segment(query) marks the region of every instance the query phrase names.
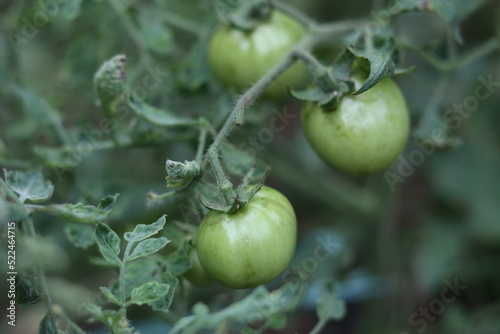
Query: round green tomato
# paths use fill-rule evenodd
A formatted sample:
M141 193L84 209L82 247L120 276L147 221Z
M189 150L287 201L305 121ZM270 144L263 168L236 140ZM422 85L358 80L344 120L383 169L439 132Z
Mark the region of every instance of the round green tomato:
M211 211L204 217L197 233L197 249L201 264L207 273L214 279L223 285L232 288L248 288L267 283L280 275L289 264L293 256L296 245L296 219L293 208L287 198L279 192L269 187L263 187L246 206L234 213L226 213Z
M283 59L288 52L292 50L305 33L303 26L293 19L277 11L273 11L269 18L252 30L247 32L228 25L222 25L218 27L211 39L208 50L208 60L212 73L225 85L239 90L243 90L249 87ZM307 68L301 63L296 63L279 77L265 92L266 95L278 98L287 95L287 86L294 88L300 87L307 75Z
M405 147L409 134L409 118L408 111L404 97L395 82L389 78L384 78L369 90L357 96L345 96L334 110L325 110L316 104L310 102L305 104L302 111L302 126L308 141L317 153L328 165L345 173L357 175L370 175L382 171L392 164ZM362 83L359 76L354 79L358 89Z
M192 265L191 269L189 269L183 276L193 284L197 286L203 287L207 287L213 284L214 282L210 276L206 273L201 264L198 255L196 248L192 247L190 251L189 255Z

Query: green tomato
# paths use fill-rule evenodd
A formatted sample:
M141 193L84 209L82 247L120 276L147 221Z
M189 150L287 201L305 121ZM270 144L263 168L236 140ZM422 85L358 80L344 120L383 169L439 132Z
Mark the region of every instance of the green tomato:
M207 273L214 279L223 285L232 288L248 288L267 283L280 275L289 264L293 256L296 245L296 219L294 211L290 203L284 195L270 187L263 187L246 206L234 213L226 213L211 211L204 217L197 233L197 248L201 264Z
M316 104L309 102L305 104L302 110L302 126L308 141L317 153L328 165L345 173L356 175L370 175L382 171L392 164L405 147L409 134L409 116L405 99L397 85L389 78L384 78L373 87L360 95L345 96L334 110L325 110ZM354 80L358 89L364 81L358 75Z
M208 50L208 60L212 73L225 85L241 91L249 87L283 59L288 52L292 50L305 33L303 26L293 19L277 11L273 11L270 17L255 28L248 32L243 31L229 25L222 25L218 27L211 39ZM307 76L307 68L301 63L296 63L271 84L265 92L266 95L277 98L287 95L287 86L293 88L299 88Z
M193 284L200 287L208 287L214 283L213 279L206 273L201 264L198 255L196 248L192 247L190 251L189 255L192 265L191 269L184 273L184 277L188 280Z

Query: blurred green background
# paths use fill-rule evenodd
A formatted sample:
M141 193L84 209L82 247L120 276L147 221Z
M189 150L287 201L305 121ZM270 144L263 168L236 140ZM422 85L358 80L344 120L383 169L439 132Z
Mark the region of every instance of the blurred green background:
M500 56L498 51L500 2L484 1L460 23L464 44L456 46L459 56L497 39L497 51L447 72L439 72L417 50L433 49L439 57L446 57L446 24L433 13L406 13L394 18L396 40L402 47L402 65L417 67L413 73L396 78L407 99L414 129L427 131L443 127L446 120L450 121L449 149L426 151L415 137L411 137L403 155L388 171L401 176L402 164L409 161L412 169L392 187L385 173L367 178L352 178L333 171L317 157L305 139L299 123L300 102L259 100L247 113L247 126L235 130L229 140L235 144L245 141L270 121L274 111L286 110L297 116L258 153L258 159L273 167L267 183L288 196L298 215L299 239L294 265L307 271L309 288L306 298L281 333L308 333L317 321L314 302L318 295L318 282L333 276L339 297L347 302L347 315L343 320L329 324L322 333L452 333L485 334L500 333ZM48 108L58 111L73 143L84 142L105 117L93 89L93 75L104 61L119 53L127 55L128 86L142 87L145 76L157 73L158 84L143 97L149 103L187 117L204 116L219 128L236 97L222 88L211 78L203 57L206 40L222 12L236 6L237 1L148 1L136 0L0 1L0 167L27 170L45 163L44 174L55 183L54 203L95 203L103 196L120 192L119 202L108 223L118 232L130 231L135 224L152 222L165 212L170 220L184 220L179 208L182 198L152 203L145 200L148 191L165 192L165 159L192 160L196 149L196 133L171 129L166 143L85 153L73 169L62 174L36 154L34 148L60 146L42 111ZM87 250L75 247L65 235L66 222L38 213L35 219L36 230L42 237L32 250L46 266L50 291L55 302L63 306L70 316L90 332L99 330L99 326L86 324L80 302L97 296L98 287L109 283L114 274L109 269L96 266L88 260L98 252L95 246ZM288 2L320 22L372 17L373 6L383 6L385 1L294 1ZM201 299L215 307L241 298L244 294L219 287L207 290L193 288L185 298L190 305ZM144 333L166 332L168 317L137 307L130 312L131 321ZM36 305L18 311L19 325L11 329L1 320L1 332L35 334L44 307ZM315 248L329 237L337 245L330 258L310 264ZM333 61L339 45L326 46L317 52L324 63ZM423 130L421 123L431 104L437 113ZM146 141L155 131L145 124L137 135ZM491 93L479 100L476 87L482 86ZM455 283L461 285L455 293L442 291ZM468 114L448 113L464 105ZM167 226L165 235L173 238L176 229ZM41 12L52 14L46 21ZM280 278L269 287L280 286ZM466 6L458 0L453 6ZM422 156L417 165L411 161Z

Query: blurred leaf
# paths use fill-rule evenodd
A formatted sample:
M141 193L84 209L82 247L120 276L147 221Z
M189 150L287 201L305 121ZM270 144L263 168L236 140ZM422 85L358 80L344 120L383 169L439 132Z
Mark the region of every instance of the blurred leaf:
M473 133L465 140L462 146L439 154L439 158L431 159L431 173L429 173L436 196L442 198L464 210L466 215L467 226L472 236L488 243L495 245L500 241L500 225L498 221L500 210L498 203L500 196L500 179L497 174L500 167L500 159L496 143L491 131L487 128L488 124L476 127Z
M329 281L323 282L321 289L320 296L317 302L317 314L320 321L325 322L330 319L335 320L339 320L345 317L346 311L346 306L344 301L339 299L336 295L334 283L332 280L327 280Z
M180 276L192 267L191 262L189 256L189 240L185 239L175 252L168 254L164 261L164 263L169 273L175 276Z
M201 316L192 315L180 319L171 330L170 334L195 332L203 328L214 328L224 321L230 321L235 322L239 329L257 321L266 319L273 316L294 310L299 304L305 290L305 285L303 281L299 279L290 283L284 284L281 288L270 293L263 286L259 286L243 299L236 302L227 307L222 311Z
M161 216L156 222L148 225L142 224L138 224L132 232L126 232L124 235L124 239L130 242L137 242L145 239L157 233L162 230L165 224L166 220L166 215Z
M29 172L12 171L4 170L5 180L9 187L17 193L21 202L25 201L28 199L34 202L41 202L50 198L54 190L54 186L51 182L44 179L41 169L37 169Z
M457 9L458 15L460 20L462 20L466 18L471 14L481 7L489 2L489 0L477 0L473 1L467 0L453 0L453 2ZM447 0L450 1L452 0Z
M168 292L170 288L169 285L156 282L149 282L145 284L132 290L130 303L139 305L146 304L151 304L163 298Z
M101 200L97 206L85 205L81 203L75 204L54 204L38 209L40 210L57 216L62 219L77 223L83 223L96 224L106 219L110 214L115 204L119 194L114 195L109 195L101 199Z
M67 142L67 134L62 132L63 127L61 114L51 106L47 101L30 90L13 84L10 89L22 100L24 113L33 118L41 125L49 127L63 139Z
M68 169L75 168L81 161L81 155L69 147L62 147L58 148L50 147L38 146L34 146L33 153L37 156L43 161L44 165L62 169Z
M206 63L206 56L205 51L207 48L207 40L200 40L192 46L187 56L178 69L176 78L179 87L190 90L196 90L202 87L208 82L210 77L209 68Z
M122 304L114 294L106 287L100 287L101 292L102 292L104 297L109 301L119 306L123 305Z
M144 240L137 245L134 249L132 254L125 260L129 262L142 257L155 253L164 247L170 241L164 237L158 238L152 238Z
M39 129L39 123L36 119L29 117L25 117L10 125L8 129L6 129L5 134L6 138L13 140L26 140L32 138L36 133Z
M59 334L59 330L58 330L55 316L53 315L51 311L49 311L45 316L40 323L39 328L39 334Z
M139 25L140 27L139 32L142 38L142 41L148 49L160 55L167 55L171 53L175 45L171 31L168 27L162 24L161 15L161 11L153 9L149 10L144 10L139 13Z
M71 21L75 20L80 14L81 12L81 7L83 0L66 0L65 3L61 2L60 3L59 14L64 20Z
M97 244L101 253L106 260L111 263L118 266L121 262L117 255L120 253L120 239L116 233L107 225L103 223L98 223L95 230L95 236Z
M26 306L32 304L38 303L41 299L42 293L38 291L38 279L34 271L30 270L26 270L18 274L16 278L16 301L18 305L22 306Z
M140 99L130 96L128 100L128 104L133 111L140 117L153 124L164 127L189 126L195 125L199 123L198 120L178 118L175 114L169 111L159 109L146 103Z
M68 239L72 242L74 246L79 248L86 249L93 245L95 243L94 234L94 230L92 226L88 225L79 224L73 223L69 223L71 224L66 224L65 229L65 233Z
M10 153L5 145L3 140L0 137L0 157L4 158L8 158L10 157Z

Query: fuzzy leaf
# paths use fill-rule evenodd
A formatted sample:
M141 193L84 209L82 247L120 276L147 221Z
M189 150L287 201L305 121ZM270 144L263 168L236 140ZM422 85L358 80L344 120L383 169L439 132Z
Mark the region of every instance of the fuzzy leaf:
M305 286L302 280L297 280L281 286L281 288L270 293L262 286L257 287L254 291L243 299L234 303L223 310L216 313L189 316L181 319L176 323L170 334L175 334L186 333L204 328L209 329L213 329L224 321L229 321L238 322L242 329L256 320L265 320L278 315L294 310L299 304L305 290ZM269 304L273 305L270 309ZM265 314L262 310L266 310Z
M89 225L71 223L66 225L65 229L65 233L67 237L73 244L75 246L79 248L86 249L93 245L95 241L94 236L94 229Z
M118 266L121 262L117 255L120 253L120 239L116 233L107 225L100 222L96 227L95 232L95 237L100 251L104 258L110 263Z
M54 189L53 184L49 181L44 180L43 174L40 169L27 172L13 171L4 170L5 180L11 189L18 194L21 202L28 200L35 202L41 202L47 200L52 196Z
M149 282L141 286L132 290L131 299L129 302L131 304L135 304L140 305L153 303L161 299L169 292L170 286L166 284L155 282Z
M182 243L178 249L174 252L168 254L164 261L167 268L168 272L174 276L180 276L192 267L191 262L189 256L189 240L185 239Z
M58 204L50 205L39 210L58 216L62 219L77 223L85 223L96 224L104 220L109 216L118 197L118 193L114 195L108 195L101 200L97 206L85 205L81 203L75 204Z
M126 232L124 235L124 239L130 242L137 242L145 239L157 233L162 230L166 222L166 215L161 216L156 222L148 225L144 224L138 224L132 232Z
M199 123L197 120L187 119L178 118L175 114L169 111L159 109L137 98L130 96L127 102L129 106L138 116L155 125L164 127L191 126Z
M125 260L129 262L142 257L155 253L164 247L171 241L164 237L159 238L153 238L144 240L138 244L130 255L130 256Z
M109 301L119 306L123 305L122 304L114 294L106 287L100 287L100 289L104 297Z

